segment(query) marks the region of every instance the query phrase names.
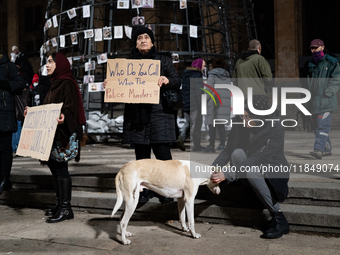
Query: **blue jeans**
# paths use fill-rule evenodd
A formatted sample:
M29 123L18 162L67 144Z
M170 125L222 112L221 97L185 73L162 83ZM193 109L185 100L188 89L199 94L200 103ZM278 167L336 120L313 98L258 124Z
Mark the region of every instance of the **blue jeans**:
M324 112L326 113L313 114L312 116L312 120L315 127L314 131L315 135L315 137L314 150L318 150L322 152L330 152L332 149L329 134L331 127L331 112Z
M17 121L17 126L18 128L16 133L13 133L12 140L12 148L14 154L17 150L17 149L19 142L22 129L21 121Z

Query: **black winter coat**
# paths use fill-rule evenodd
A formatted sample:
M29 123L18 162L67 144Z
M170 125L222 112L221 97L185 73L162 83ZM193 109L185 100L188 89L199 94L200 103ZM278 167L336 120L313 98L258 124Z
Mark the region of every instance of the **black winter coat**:
M193 87L190 87L190 81L191 78L202 79L202 75L201 71L197 68L193 67L189 67L184 71L184 75L182 79L182 94L185 105L183 108L183 112L188 112L197 110L200 105L201 99L202 90L198 89L204 87L203 83L203 79L201 82L196 83L195 82ZM190 88L193 93L190 93Z
M19 75L19 71L15 64L9 61L8 55L2 53L0 56L0 132L12 132L12 133L17 131L17 122L15 112L15 94L21 94L25 86L25 82L23 78Z
M138 59L149 58L147 59L161 60L161 75L167 77L169 80L169 84L162 86L160 90L160 104L125 104L123 131L123 142L128 143L146 144L157 143L168 143L176 141L175 126L174 111L168 108L166 102L162 99L162 95L166 90L173 89L179 90L181 83L180 79L174 66L173 67L172 59L168 54L159 52L153 47L147 55L140 54L136 48L133 52L133 58Z
M213 164L223 167L228 163L234 150L239 148L244 150L248 159L236 166L236 173L241 173L240 170L246 166L269 166L287 170L288 171L268 172L264 174L266 182L268 185L277 202L283 202L288 196L288 185L289 178L288 163L284 155L284 130L279 121L276 121L273 128L271 122L268 122L266 126L259 128L261 129L256 135L251 138L249 128L243 127L243 125L234 125L229 135L227 146L215 160ZM277 119L274 115L271 119ZM242 178L242 174L238 176Z

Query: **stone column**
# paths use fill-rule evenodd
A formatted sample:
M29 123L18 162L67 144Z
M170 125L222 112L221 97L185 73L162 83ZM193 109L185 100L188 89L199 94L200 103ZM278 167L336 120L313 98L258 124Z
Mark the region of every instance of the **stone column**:
M19 28L19 9L18 0L8 0L7 3L7 14L8 12L7 19L7 34L8 54L12 52L12 46L15 45L19 47L19 32L18 34Z
M275 33L275 74L276 78L295 78L299 77L299 66L298 61L299 53L298 40L299 42L298 31L298 10L300 9L298 4L299 0L274 0L274 11Z

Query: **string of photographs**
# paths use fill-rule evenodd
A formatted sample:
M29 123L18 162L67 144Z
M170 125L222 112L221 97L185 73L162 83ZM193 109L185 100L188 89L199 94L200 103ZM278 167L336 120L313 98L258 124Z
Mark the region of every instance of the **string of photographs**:
M43 29L45 34L48 29L52 27L52 23L54 28L58 27L58 22L57 17L63 14L67 14L70 20L77 16L77 10L83 9L82 10L83 18L90 18L90 9L91 5L83 5L85 6L75 7L55 15L51 18L47 20L45 24ZM139 13L138 8L154 8L154 0L118 0L117 3L117 9L129 9L130 7L130 1L131 3L131 8L133 9L137 9L137 13ZM179 3L180 9L186 9L187 7L187 0L179 0ZM47 17L47 12L46 14L46 19Z

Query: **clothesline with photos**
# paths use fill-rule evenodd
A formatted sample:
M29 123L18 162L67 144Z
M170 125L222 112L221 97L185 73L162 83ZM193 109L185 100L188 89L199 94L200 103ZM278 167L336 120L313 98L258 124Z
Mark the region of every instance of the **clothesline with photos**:
M43 28L44 32L50 28L52 27L52 20L54 28L58 27L58 22L57 17L63 14L67 14L70 20L77 16L77 14L76 10L78 10L82 9L83 17L84 18L90 18L90 8L92 5L82 5L84 6L74 7L68 10L61 12L60 13L55 15L51 18L47 20ZM139 15L139 8L154 8L154 0L131 0L131 3L132 9L136 9L137 11L137 15ZM117 9L128 9L130 8L129 4L130 0L118 0L117 3ZM179 0L179 3L180 9L186 9L187 7L187 0ZM47 17L47 12L46 14L46 19ZM93 5L98 5L99 4L95 4Z

